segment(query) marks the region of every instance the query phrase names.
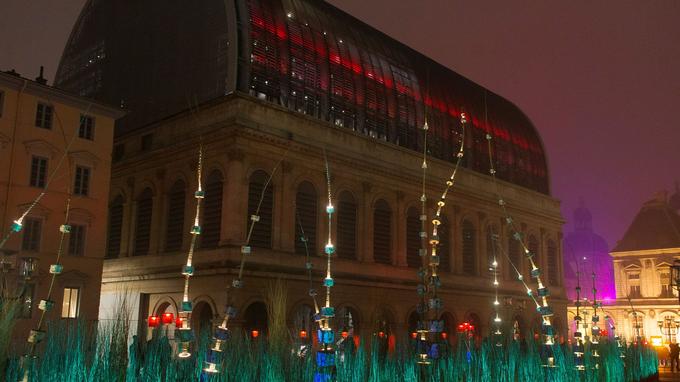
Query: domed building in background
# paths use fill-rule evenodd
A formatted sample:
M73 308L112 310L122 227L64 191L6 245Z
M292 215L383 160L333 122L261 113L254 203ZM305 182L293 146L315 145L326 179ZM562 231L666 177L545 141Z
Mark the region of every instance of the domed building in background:
M566 235L564 241L564 266L565 292L570 300L576 299L576 288L579 277L582 290L580 296L592 299L592 275L595 274L595 284L599 298L606 302L615 298L614 278L612 260L609 254L609 249L605 239L593 231L592 216L591 212L587 209L582 199L579 206L573 211L573 231ZM577 278L577 271L581 275Z

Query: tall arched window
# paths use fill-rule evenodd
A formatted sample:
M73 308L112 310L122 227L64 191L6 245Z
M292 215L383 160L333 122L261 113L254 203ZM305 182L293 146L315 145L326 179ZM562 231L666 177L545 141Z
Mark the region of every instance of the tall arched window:
M392 212L387 202L381 199L377 201L374 208L373 219L374 226L373 233L373 247L374 263L391 264L391 222Z
M462 231L463 261L462 268L463 274L468 275L476 275L475 254L476 250L475 245L475 228L473 224L468 220L464 220L462 224Z
M540 262L539 243L537 239L534 235L530 235L528 238L527 243L527 247L532 255L533 255L533 260L536 265L536 266L540 268Z
M172 186L168 193L167 213L165 239L165 251L169 252L180 251L182 244L184 235L185 199L186 194L185 189L185 183L181 180L177 180Z
M509 271L509 274L512 279L519 281L517 278L517 270L522 272L523 268L522 269L521 247L519 242L516 238L511 235L508 239L508 257L511 263Z
M550 284L555 286L559 285L559 278L558 257L558 253L556 243L552 240L547 240L547 262L548 280Z
M153 191L149 188L145 188L140 194L137 201L136 210L135 238L133 256L139 256L148 254L150 242L151 224L153 205Z
M252 335L253 331L257 331L259 335L266 335L268 328L268 316L266 304L262 302L254 302L246 308L243 315L244 321L244 328L248 335Z
M440 260L439 270L445 272L451 272L450 261L450 240L449 225L447 217L441 214L440 219L441 224L438 228L439 243L437 252Z
M124 201L122 196L118 195L112 202L109 207L109 214L108 221L109 219L108 229L106 258L116 258L120 255L123 214L123 207Z
M260 220L255 223L251 236L250 241L251 246L262 248L272 248L273 193L273 186L270 182L264 190L269 176L266 172L259 170L251 175L249 183L248 198L248 206L247 227L250 228L252 215L258 214ZM259 205L259 213L258 210L258 203Z
M219 245L221 228L222 214L223 182L223 178L222 174L219 170L215 170L210 173L206 179L204 188L205 192L205 197L203 203L203 214L201 224L202 232L200 236L201 248L215 248Z
M417 268L422 266L421 258L419 255L419 251L421 248L421 240L419 232L421 231L421 226L418 212L416 208L412 207L407 210L406 229L406 258L408 267Z
M306 245L311 255L317 255L317 249L316 245L317 235L317 193L313 185L306 181L301 183L298 187L296 195L296 215L295 230L296 234L295 241L295 253L301 255L306 255L305 244L302 239L303 235L306 240Z
M356 259L356 237L357 205L351 193L347 191L340 192L338 200L337 219L337 251L339 258Z

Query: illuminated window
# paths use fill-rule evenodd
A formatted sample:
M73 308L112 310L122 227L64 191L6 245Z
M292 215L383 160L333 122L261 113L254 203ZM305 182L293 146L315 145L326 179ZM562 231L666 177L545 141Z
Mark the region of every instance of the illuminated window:
M672 290L671 283L670 274L668 271L664 271L660 273L661 293L660 297L666 298L670 297L674 297L673 288Z
M36 111L35 126L41 128L47 129L51 129L52 125L52 118L53 110L52 106L42 103L38 103Z
M641 298L640 281L640 273L638 272L632 272L628 274L629 292L629 297L632 298Z
M78 166L76 166L73 192L75 195L86 196L89 194L89 183L91 172L90 168Z
M91 140L95 139L94 138L94 133L95 121L94 117L88 115L80 114L80 122L78 134L80 138Z
M48 159L43 157L37 156L33 156L31 163L31 169L30 174L29 185L34 187L43 188L45 187L47 172L47 167Z
M85 251L85 233L86 229L84 225L71 225L71 231L69 234L69 243L68 254L74 256L83 256Z
M61 318L77 318L79 314L79 288L64 288L62 307L62 311Z

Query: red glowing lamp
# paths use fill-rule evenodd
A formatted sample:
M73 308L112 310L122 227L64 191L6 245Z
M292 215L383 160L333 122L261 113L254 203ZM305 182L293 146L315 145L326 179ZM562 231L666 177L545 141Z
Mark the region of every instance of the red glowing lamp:
M252 338L254 338L254 339L259 337L259 331L257 330L252 330L251 333Z
M411 338L414 339L418 338L417 337L417 333L416 332L412 332L411 334Z
M600 331L600 335L604 337L607 337L608 335L608 331L605 329L604 329Z
M160 318L157 316L153 315L148 317L148 326L152 328L154 328L158 326L160 322Z
M347 338L348 336L348 332L346 331L342 331L341 334L342 338Z
M299 335L300 338L305 339L307 338L307 332L304 330L300 330Z
M441 338L445 340L449 337L448 336L447 332L442 332L441 334Z
M385 333L383 331L379 331L378 333L378 337L383 338L385 337Z
M167 312L162 315L162 323L167 325L171 324L174 320L174 314L169 312Z
M177 328L181 328L182 327L183 319L181 317L177 317L175 321L175 324Z

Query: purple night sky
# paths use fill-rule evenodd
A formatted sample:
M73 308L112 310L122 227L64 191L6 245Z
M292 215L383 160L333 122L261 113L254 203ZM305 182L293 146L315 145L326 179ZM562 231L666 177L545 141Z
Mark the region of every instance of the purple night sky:
M642 204L660 190L672 190L674 180L679 179L680 117L680 2L672 0L640 1L551 1L367 0L331 0L333 4L456 71L516 103L532 120L542 135L547 150L553 195L562 200L563 214L569 221L581 195L593 214L593 228L608 241L610 248L618 241ZM26 77L36 77L39 65L45 65L47 78L52 81L66 40L85 0L1 0L0 5L0 70L15 69ZM568 224L564 233L572 230Z

